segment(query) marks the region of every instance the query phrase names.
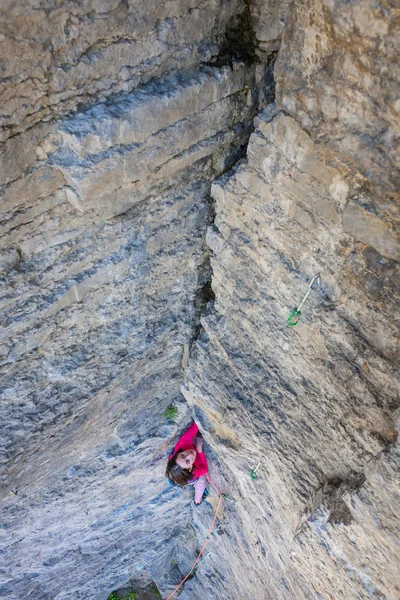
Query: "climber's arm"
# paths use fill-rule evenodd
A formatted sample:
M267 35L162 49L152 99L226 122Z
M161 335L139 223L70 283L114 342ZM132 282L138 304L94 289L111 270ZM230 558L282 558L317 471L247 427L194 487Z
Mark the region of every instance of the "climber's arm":
M198 427L196 423L193 423L185 432L179 439L176 445L175 444L174 453L175 453L181 448L190 447L188 446L193 445L193 439L199 431Z
M208 473L208 466L207 459L205 453L201 451L202 452L197 452L197 460L200 464L199 463L196 467L196 476L199 477Z

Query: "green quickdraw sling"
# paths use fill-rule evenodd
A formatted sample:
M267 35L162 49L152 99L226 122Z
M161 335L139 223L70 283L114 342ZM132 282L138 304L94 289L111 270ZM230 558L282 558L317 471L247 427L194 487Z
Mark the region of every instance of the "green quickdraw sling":
M292 327L297 324L301 314L302 309L310 294L312 290L319 286L321 281L319 272L312 279L309 284L308 288L303 298L297 308L293 309L289 316L287 320L287 326Z

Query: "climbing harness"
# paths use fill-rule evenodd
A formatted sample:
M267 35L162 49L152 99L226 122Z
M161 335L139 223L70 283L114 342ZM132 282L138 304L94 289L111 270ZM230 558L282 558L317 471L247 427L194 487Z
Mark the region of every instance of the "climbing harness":
M222 503L223 498L222 494L213 481L207 473L206 477L208 481L214 488L218 494L219 498L218 504L216 509L212 523L203 546L200 551L189 572L181 582L168 597L167 600L170 600L189 577L194 575L198 567L199 562L202 555L207 545L213 531L216 520ZM202 562L211 557L213 553L209 553Z
M260 466L262 461L262 458L254 469L250 471L250 475L251 479L255 480L257 479L256 472Z
M291 327L295 326L298 322L302 309L310 294L312 290L319 286L321 281L319 272L312 279L309 284L307 291L304 296L297 308L293 309L289 316L287 320L287 326ZM294 321L291 319L297 319Z

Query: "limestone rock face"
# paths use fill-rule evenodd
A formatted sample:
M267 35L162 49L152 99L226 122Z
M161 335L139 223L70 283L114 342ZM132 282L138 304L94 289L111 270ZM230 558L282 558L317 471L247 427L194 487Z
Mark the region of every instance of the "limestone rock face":
M224 39L227 23L232 15L243 10L243 0L200 1L196 0L153 0L146 2L111 0L94 0L38 3L32 0L13 1L7 0L2 3L2 55L1 68L3 81L0 90L2 113L3 139L34 124L96 100L120 92L128 92L151 79L172 71L186 69L201 62L207 62L219 53L219 48Z
M374 191L380 204L379 208L398 219L399 122L399 32L398 13L393 2L377 5L372 1L309 0L292 4L275 72L277 87L277 98L280 106L298 119L307 131L353 160L358 169L374 183Z
M18 297L3 298L5 315L26 314L23 322L8 317L9 351L3 361L2 442L6 463L2 472L2 513L1 550L6 559L2 576L2 596L18 599L33 594L39 598L106 598L111 590L123 585L134 574L141 575L153 560L157 568L151 579L160 584L161 592L167 589L159 578L171 571L170 558L177 543L191 549L190 532L181 539L190 519L188 497L165 486L165 459L178 428L164 418L164 410L171 402L180 407L183 424L188 423L179 390L184 362L197 320L196 298L206 277L204 261L204 228L208 218L208 183L200 180L153 199L144 212L131 213L85 230L83 224L73 239L44 248L10 272L8 280L18 291ZM28 305L35 317L27 317ZM166 512L158 507L170 505ZM190 566L190 554L185 561Z
M149 590L154 583L165 600L190 569L208 533L217 500L215 492L199 508L190 503L194 491L170 487L164 475L166 460L177 438L194 417L203 431L212 477L227 497L197 574L184 584L181 600L367 600L397 600L400 596L398 569L399 519L399 244L396 140L399 136L396 12L391 3L321 1L215 0L40 2L3 2L0 40L2 47L0 197L1 230L0 461L0 597L9 600L106 600L110 592L133 582ZM295 328L285 322L318 271L322 284L313 290ZM171 403L178 409L174 423L164 412ZM261 462L254 481L249 473Z
M256 130L250 139L247 160L213 186L216 217L207 234L213 272L212 285L216 298L202 318L203 332L186 373L183 392L208 434L207 440L217 446L219 485L239 501L228 505L224 540L220 542L214 564L206 566L201 588L212 594L211 574L215 568L230 575L224 582L226 597L233 598L246 584L245 598L383 598L395 600L400 594L397 551L399 540L399 451L395 409L398 405L399 336L398 332L399 260L397 173L398 106L396 12L388 5L379 8L371 3L308 2L291 4L276 64L277 107L269 107L255 120ZM286 320L307 289L308 281L319 271L322 285L313 291L296 328L287 328ZM256 482L248 474L261 461ZM263 10L273 12L275 5L266 3ZM252 575L246 567L251 554Z
M3 460L9 459L30 436L58 417L59 413L76 412L80 402L86 403L133 360L132 352L140 354L166 331L158 319L166 319L166 328L176 332L183 326L185 333L181 343L188 343L196 324L194 297L203 284L201 272L206 271L205 229L210 213L206 198L211 179L235 158L239 147L244 141L257 105L256 94L248 94L246 80L251 81L242 64L234 68L210 68L198 73L182 73L179 80L169 78L140 93L126 96L112 107L101 106L9 140L5 145L4 176L23 142L23 162L14 164L14 179L4 186L2 209L3 269L6 277L3 304L2 354L7 399L20 398L1 407L4 425L2 441ZM181 190L170 196L162 191L173 186ZM157 256L163 256L164 267L157 267ZM100 347L104 357L98 361ZM165 302L165 312L158 309ZM172 259L168 259L170 242ZM117 220L105 221L122 214Z
M207 234L213 272L212 285L217 299L202 318L203 331L186 374L183 392L207 432L210 445L218 441L218 483L239 501L226 518L226 535L218 546L218 557L210 569L233 570L225 586L226 597L232 597L246 578L249 553L253 562L250 598L338 598L397 597L400 589L397 568L398 519L393 517L400 503L397 436L393 413L398 394L393 368L398 348L398 333L392 318L398 278L394 260L382 256L376 248L364 245L346 231L347 204L354 191L348 169L333 159L329 147L315 144L292 118L269 108L256 119L256 130L249 139L248 160L213 186L216 217ZM296 327L287 328L287 317L303 296L313 275L320 272L322 285L313 292ZM367 284L368 277L379 278L371 264L394 268L386 291ZM248 474L262 460L256 483ZM247 543L238 542L239 531ZM382 540L381 522L387 533Z
M1 552L7 557L0 590L9 597L68 598L101 598L136 576L154 582L166 596L191 564L195 540L190 524L189 496L166 486L165 463L178 428L163 415L169 404L177 405L180 428L191 420L179 388L206 299L210 270L204 232L211 221L210 182L235 162L248 138L260 102L257 91L263 80L263 67L245 69L242 62L230 67L206 67L167 77L107 104L101 104L52 123L41 124L3 143L2 234L2 429L1 446L3 498Z

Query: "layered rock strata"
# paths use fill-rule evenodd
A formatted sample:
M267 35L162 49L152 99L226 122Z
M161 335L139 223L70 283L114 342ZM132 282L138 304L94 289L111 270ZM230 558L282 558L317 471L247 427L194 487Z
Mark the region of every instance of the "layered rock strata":
M204 227L208 217L208 183L200 180L154 199L144 212L125 215L81 233L74 240L57 247L56 259L50 247L14 271L20 294L25 291L25 300L32 308L32 296L40 303L52 299L38 329L34 320L28 331L21 331L17 357L2 366L5 389L2 406L7 424L1 438L11 456L2 470L2 512L1 549L3 557L1 594L6 597L71 598L107 597L109 592L123 584L135 573L141 575L155 563L152 579L165 591L163 576L171 571L169 559L177 543L191 549L188 498L165 486L165 457L178 428L164 418L164 410L171 402L182 408L180 420L186 415L179 389L184 361L197 321L195 298L203 285ZM166 535L160 535L164 530L166 513L158 508L171 500ZM43 291L54 286L47 297L37 296L38 280Z
M239 158L250 133L264 71L236 63L231 67L206 67L169 76L131 93L49 124L40 124L3 144L2 231L2 423L2 553L6 557L0 590L8 598L101 598L133 577L150 579L164 595L190 566L195 542L187 495L165 487L164 469L171 442L179 431L163 414L171 402L178 407L180 428L190 419L179 389L198 326L199 313L208 297L207 286L210 275L204 231L212 218L209 184ZM159 511L166 501L170 509ZM169 562L172 555L180 566Z
M166 455L194 414L203 431L212 474L220 488L228 494L205 561L184 587L181 599L396 599L400 596L396 559L399 526L398 373L398 330L396 320L399 266L397 173L396 14L390 3L322 1L301 2L198 0L141 3L100 1L37 3L28 0L3 5L2 66L1 255L1 441L0 596L10 600L101 599L130 580L156 584L165 599L189 569L207 534L216 499L191 510L191 491L169 488L164 477ZM318 270L322 285L312 293L297 327L289 330L285 321ZM276 55L277 102L252 119L273 96L271 70ZM175 424L163 414L171 402L179 409ZM237 164L254 126L245 160ZM262 458L255 482L248 474Z
M236 159L249 131L257 102L256 93L249 91L248 83L255 78L246 73L243 63L233 68L207 68L202 72L182 73L120 100L109 107L104 105L73 117L14 138L5 145L3 168L5 177L11 175L8 165L14 165L13 179L3 186L2 207L2 252L4 280L2 347L4 384L8 397L16 400L3 403L3 461L18 452L32 434L57 419L58 414L73 413L132 360L135 349L142 346L161 315L152 305L151 296L163 299L177 272L182 275L174 293L187 304L198 288L198 271L207 258L203 239L208 216L207 183ZM169 242L176 245L188 270L185 278L186 267L165 266L166 289L157 273L155 255L166 252ZM191 225L180 230L178 225L186 210L175 197L160 196L161 191L176 186L192 198L193 209L188 209ZM184 327L188 343L190 327L194 327L192 306L192 317L179 316L180 307L165 316L172 326L175 321ZM112 292L114 285L125 288L119 303ZM100 364L95 358L99 347L109 356ZM146 221L138 221L146 201L148 205ZM137 341L126 351L126 339L133 335ZM76 333L65 341L65 328ZM114 221L104 221L121 214L126 215ZM161 218L149 217L155 209ZM87 302L100 309L93 313ZM179 246L180 231L185 233ZM161 208L161 197L167 208ZM192 251L197 256L189 261Z
M215 452L214 467L219 485L237 500L237 506L227 502L227 514L222 522L226 534L214 548L214 561L205 566L200 588L211 596L215 583L211 572L230 573L224 580L224 594L231 599L243 585L249 598L339 598L398 597L400 587L397 572L399 484L397 435L393 411L399 398L392 364L399 344L392 316L398 273L395 261L349 235L344 228L347 204L354 191L354 179L344 165L332 159L331 149L314 143L292 118L269 108L256 119L257 127L249 142L248 160L213 186L216 209L215 224L208 230L207 241L212 251L212 286L217 298L201 320L204 330L187 371L183 392L208 434L207 439ZM322 284L311 296L296 327L288 328L286 322L292 308L299 303L313 274L321 272ZM382 267L388 277L378 291L372 285ZM261 459L261 466L255 483L248 475ZM190 591L184 598L200 597L200 592ZM251 574L246 566L251 559Z
M6 0L2 6L2 80L0 90L2 113L3 140L36 124L121 92L129 92L153 79L157 79L168 73L184 70L210 61L218 55L225 38L227 26L234 15L243 11L243 0L174 0L166 2L159 0L143 3L115 0L94 0L38 3L31 0L16 2Z

